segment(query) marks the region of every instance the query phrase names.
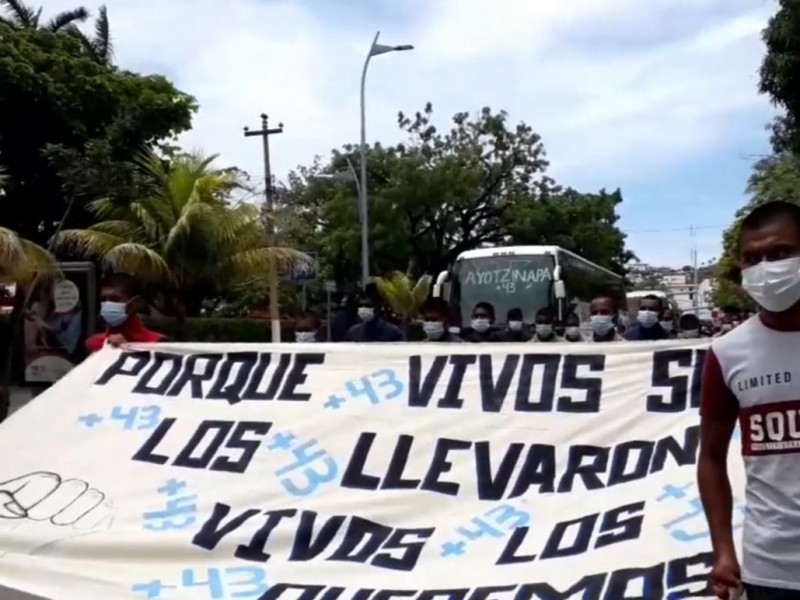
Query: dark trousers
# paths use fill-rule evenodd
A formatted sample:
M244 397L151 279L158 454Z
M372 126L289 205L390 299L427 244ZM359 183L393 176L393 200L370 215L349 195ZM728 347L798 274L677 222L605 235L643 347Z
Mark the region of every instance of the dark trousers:
M747 600L800 600L800 590L788 590L745 584Z

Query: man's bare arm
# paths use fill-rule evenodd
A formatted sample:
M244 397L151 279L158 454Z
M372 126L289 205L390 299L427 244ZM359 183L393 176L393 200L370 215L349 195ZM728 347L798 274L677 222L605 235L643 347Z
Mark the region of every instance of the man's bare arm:
M708 523L713 549L717 557L721 554L735 555L732 528L732 516L733 500L727 465L730 441L735 427L738 413L738 403L726 384L722 375L719 363L713 351L708 351L704 367L701 405L700 446L697 473L699 492Z

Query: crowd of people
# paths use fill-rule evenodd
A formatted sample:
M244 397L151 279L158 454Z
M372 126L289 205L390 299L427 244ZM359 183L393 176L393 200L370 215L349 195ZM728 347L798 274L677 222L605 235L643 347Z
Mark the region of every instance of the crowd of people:
M577 313L571 312L560 319L556 312L547 308L537 311L530 323L526 323L523 311L520 307L508 310L505 321L498 325L494 306L487 302L478 302L473 308L469 327L461 328L460 319L454 318L449 304L441 298L430 298L421 306L419 323L425 342L452 343L531 342L535 343L584 342L592 343L684 339L721 336L733 329L739 322L738 316L724 315L719 327L701 322L694 313L685 313L677 317L661 298L653 295L641 299L633 324L626 323L613 299L607 296L597 296L589 304L589 320L583 327ZM366 343L375 342L399 342L408 340L409 323L404 323L388 309L375 286L368 286L362 295L346 299L342 307L332 318L329 327L313 312L303 312L294 322L294 340L300 344L325 341ZM101 318L107 326L105 331L88 339L86 346L90 353L98 350L107 342L114 345L130 342L149 342L161 340L165 337L147 329L137 315L142 303L135 279L125 274L115 274L104 279L101 286Z
M520 342L546 343L551 342L619 342L718 337L727 333L739 324L741 317L737 315L724 315L718 328L707 322L701 322L694 313L685 313L676 318L672 310L664 305L662 299L653 295L640 300L634 323L626 325L612 297L598 296L590 302L588 328L583 328L579 316L572 311L559 320L557 313L549 309L538 310L530 324L525 322L523 310L519 308L510 309L503 324L498 326L494 307L489 302L478 302L473 309L469 326L463 329L454 317L447 302L440 298L430 298L421 306L419 324L426 342L453 343ZM385 306L379 293L372 285L360 296L346 299L341 309L332 317L329 329L315 312L306 311L294 320L294 342L305 343L328 341L339 342L399 342L407 340L408 327ZM137 315L143 304L135 278L122 274L115 274L104 279L101 286L101 318L107 327L105 331L89 338L86 345L90 353L98 350L107 342L114 345L130 342L150 342L166 339L162 335L147 329Z
M502 325L497 324L495 308L489 302L479 302L474 306L468 328L462 328L447 302L440 298L431 298L424 303L420 311L424 341L448 343L519 342L610 342L691 339L724 335L738 323L737 318L726 315L718 328L709 322L701 322L695 314L685 313L677 317L661 298L651 294L640 301L634 324L627 325L621 317L621 313L611 296L598 296L591 301L589 309L590 332L581 327L581 319L572 311L560 319L556 312L548 308L537 311L529 325L521 308L510 308ZM335 316L331 325L330 342L394 342L406 340L406 332L397 318L383 305L377 291L368 289L362 296L345 304ZM304 313L295 323L296 342L311 342L326 339L321 333L322 321L313 313Z

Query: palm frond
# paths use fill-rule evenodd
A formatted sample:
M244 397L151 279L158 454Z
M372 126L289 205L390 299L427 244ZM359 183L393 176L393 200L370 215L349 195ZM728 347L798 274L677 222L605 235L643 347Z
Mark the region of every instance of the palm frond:
M19 236L12 230L0 226L0 279L4 282L26 282L33 278L38 273L56 272L58 268L54 258L47 250L36 244Z
M51 240L54 250L90 259L102 258L109 252L119 245L127 242L126 239L106 232L90 230L63 230Z
M132 274L148 282L155 283L164 283L171 285L175 283L173 275L168 265L159 253L141 244L125 242L115 246L104 254L103 263L113 271Z
M413 300L413 304L415 308L415 313L418 312L427 299L430 294L432 281L432 276L425 274L419 278L413 288L411 293Z
M113 45L110 32L110 26L107 11L107 7L104 5L99 8L98 17L95 22L95 34L93 44L98 60L106 64L110 64L113 59Z
M129 241L135 241L138 237L140 241L144 237L142 229L135 223L127 220L112 220L99 222L89 227L88 230L108 234Z
M376 277L374 280L382 296L397 314L401 315L405 318L411 318L417 314L423 302L427 299L430 289L431 279L429 275L422 276L417 282L413 282L407 274L396 271L390 273L383 277Z
M77 22L83 22L89 17L89 11L84 7L77 7L77 8L60 13L51 19L46 26L47 29L51 31L56 32L76 23Z
M246 237L246 228L241 216L224 207L199 203L185 206L180 217L170 230L162 245L164 257L174 257L186 253L188 249L195 248L199 250L194 254L204 256L209 260L216 260L219 255L225 257L239 250L253 248L259 240ZM250 239L253 243L246 246L240 245L240 240Z
M10 20L13 26L30 27L34 27L39 23L36 23L36 11L20 0L0 0L0 6L6 9L11 15Z
M265 277L273 266L279 270L283 270L294 266L307 264L309 260L308 255L293 249L280 247L259 247L234 254L213 268L217 280L225 284L235 283Z
M86 210L98 219L102 220L111 219L120 215L124 210L110 198L101 198L91 201L86 204Z

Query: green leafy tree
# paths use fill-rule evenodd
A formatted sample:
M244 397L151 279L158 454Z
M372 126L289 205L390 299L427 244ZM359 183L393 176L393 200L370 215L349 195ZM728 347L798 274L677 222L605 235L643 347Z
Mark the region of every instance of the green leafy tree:
M739 242L742 219L757 206L767 202L779 200L792 202L800 205L800 158L790 153L783 153L764 158L755 164L748 183L747 191L751 197L748 203L737 212L733 224L723 233L723 252L716 266L716 274L718 282L713 298L717 306L752 307L752 301L739 285Z
M139 159L138 166L153 183L151 194L128 204L117 203L110 199L99 199L88 207L98 222L85 229L64 230L55 238L55 247L63 252L101 261L112 270L134 274L163 292L162 310L177 317L179 332L183 332L186 317L198 315L205 299L218 295L227 288L262 278L272 262L285 267L304 258L292 249L266 246L257 208L249 203L228 204L228 196L239 184L229 171L214 169L211 163L217 158L193 154L181 155L168 162L150 153Z
M44 24L41 19L43 9L32 7L20 0L0 0L0 11L5 14L0 14L0 23L15 29L37 29L42 28L54 32L65 31L88 18L90 12L84 7L80 7L57 14Z
M374 146L369 151L368 174L370 186L369 212L372 272L436 272L444 268L459 252L488 243L500 243L505 237L505 218L515 198L524 193L536 194L545 181L542 173L547 165L539 136L523 123L509 128L507 114L484 108L474 119L467 113L456 114L448 131L440 134L432 124L432 108L430 104L410 118L400 113L397 124L407 136L407 142L393 147ZM308 239L309 228L317 232L316 244L331 277L341 282L355 281L358 276L360 260L360 231L356 191L352 183L332 184L326 181L314 181L315 176L345 169L348 160L357 165L356 147L347 146L334 152L328 165L317 163L308 168L300 169L290 177L286 206L301 216L296 236Z
M800 154L800 4L795 0L779 0L777 11L761 34L767 50L760 69L760 91L769 95L773 102L786 112L774 121L772 141L777 152L791 151Z
M602 190L595 194L580 193L572 189L554 191L536 202L526 202L518 204L511 213L508 227L512 243L524 245L556 245L572 251L596 263L622 275L626 272L625 265L636 258L634 254L625 248L625 235L616 225L619 218L616 211L623 200L620 189L610 193Z
M378 144L369 149L368 162L371 272L437 273L450 265L461 252L486 245L516 243L557 243L621 272L630 255L624 248L624 236L616 226L616 209L623 198L619 192L586 194L560 189L546 174L547 163L541 139L526 123L510 124L506 114L485 108L473 117L465 112L454 115L449 129L440 133L432 123L433 112L430 104L412 117L400 113L397 124L406 135L406 142L390 148ZM355 146L346 146L332 154L327 164L320 161L291 173L280 207L285 220L284 235L319 253L325 276L341 282L357 281L360 268L361 239L356 188L352 181L330 181L329 177L359 163Z
M193 98L180 92L165 78L158 76L142 76L99 63L88 56L80 40L72 35L31 28L14 29L0 24L0 114L15 117L0 119L0 154L12 180L5 189L6 199L0 206L0 222L38 244L50 238L70 199L76 198L67 227L81 228L91 223L94 216L84 209L85 203L98 197L130 196L128 164L142 149L172 138L189 127L196 104Z

